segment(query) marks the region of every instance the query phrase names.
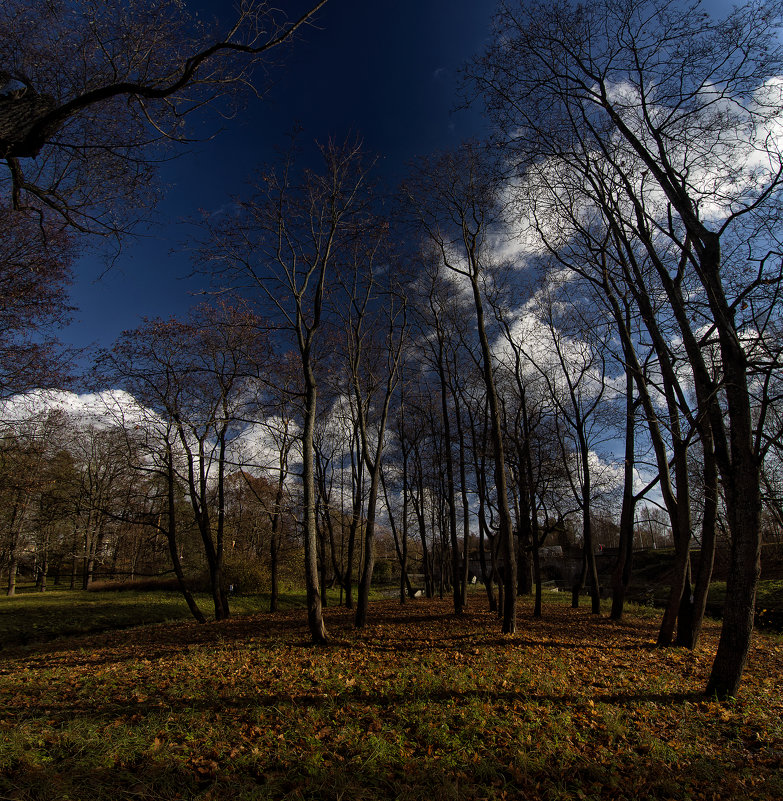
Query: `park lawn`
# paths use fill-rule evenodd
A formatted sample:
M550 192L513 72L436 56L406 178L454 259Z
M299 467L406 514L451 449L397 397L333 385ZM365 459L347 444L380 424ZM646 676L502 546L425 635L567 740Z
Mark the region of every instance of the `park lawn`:
M718 624L707 620L703 644L695 651L655 648L657 619L630 617L620 624L554 603L546 603L544 620L532 620L528 601L520 602L518 635L505 637L480 596L474 596L468 614L455 619L447 601L378 602L371 605L371 623L364 632L353 631L351 612L333 607L325 612L332 645L311 647L302 610L246 615L220 624L168 623L7 649L0 658L0 799L227 799L596 799L781 799L783 792L783 642L777 635L757 634L739 697L724 704L702 696L717 642Z
M192 616L181 594L177 591L92 591L55 589L42 593L24 591L12 598L0 597L0 655L3 648L72 636L102 632L114 629L123 629L144 624L191 620ZM236 595L230 598L231 615L242 615L269 610L269 594ZM280 610L305 607L304 591L286 590L279 594ZM213 601L208 593L196 593L195 598L206 617L214 614ZM338 592L329 590L329 602L336 604L339 599Z

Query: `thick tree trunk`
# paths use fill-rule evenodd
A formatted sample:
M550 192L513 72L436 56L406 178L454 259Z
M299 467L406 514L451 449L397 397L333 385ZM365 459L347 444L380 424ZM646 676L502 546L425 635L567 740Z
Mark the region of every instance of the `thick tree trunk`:
M745 443L745 452L733 459L735 470L732 483L724 478L727 512L732 544L721 635L706 692L724 698L736 695L750 648L754 622L756 589L760 573L761 531L760 523L761 505L759 469L754 456ZM732 428L732 455L742 447Z
M736 695L748 656L754 623L756 590L760 572L761 536L761 462L754 443L754 428L748 379L748 361L736 330L734 315L725 298L720 275L720 241L717 234L704 238L704 249L700 261L700 277L707 290L719 337L727 411L730 424L729 448L716 453L723 480L727 514L732 544L721 635L706 694L724 698ZM716 428L713 424L713 434L717 441Z
M745 484L747 491L745 498L739 496L733 501L730 519L730 528L732 536L731 560L728 577L721 635L714 663L706 690L706 695L714 695L722 699L735 696L740 683L749 652L754 622L756 588L760 571L761 538L759 525L761 506L760 499L753 491L753 482L738 475L738 484Z

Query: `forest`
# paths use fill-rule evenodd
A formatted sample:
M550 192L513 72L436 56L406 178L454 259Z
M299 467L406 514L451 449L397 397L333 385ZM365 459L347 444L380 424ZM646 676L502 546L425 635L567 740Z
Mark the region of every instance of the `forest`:
M195 220L188 246L207 298L184 316L146 319L97 352L81 375L56 335L69 316L69 281L85 241L122 242L137 213L154 205L160 160L187 142L187 123L207 108L256 101L242 96L274 54L290 49L324 2L287 21L262 3L242 2L225 32L196 22L180 1L53 3L33 22L26 0L9 0L0 11L0 279L2 286L0 365L0 577L10 597L21 580L39 590L157 580L179 589L196 621L229 619L233 595L265 591L275 612L281 585L305 589L308 638L315 646L331 643L323 611L327 590L337 588L357 632L372 622L372 590L400 599L447 597L454 616L489 607L499 635L518 635L542 615L542 588L555 586L598 616L601 598L611 597L611 620L621 620L627 600L641 601L633 568L649 550L661 551L667 572L656 635L659 647L698 647L717 565L726 584L720 634L703 691L721 699L736 696L752 646L759 579L781 579L783 528L781 365L783 56L780 5L753 0L716 19L694 6L660 0L500 3L489 43L462 70L463 101L483 108L491 134L415 160L395 187L376 180L377 159L358 138L299 131L276 162L259 166L250 185L227 188L231 212ZM90 393L88 406L75 404L74 388ZM517 613L524 596L531 596L530 616Z

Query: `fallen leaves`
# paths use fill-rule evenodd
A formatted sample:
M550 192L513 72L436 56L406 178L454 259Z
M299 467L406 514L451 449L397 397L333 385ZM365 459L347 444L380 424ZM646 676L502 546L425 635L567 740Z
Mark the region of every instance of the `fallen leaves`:
M419 601L403 609L391 602L372 606L375 621L363 633L352 630L350 612L329 608L327 624L335 639L327 648L309 647L302 612L255 616L206 626L167 625L7 652L0 678L0 796L55 775L63 796L80 797L79 776L101 775L90 798L116 801L124 780L100 766L124 765L157 798L232 798L263 783L268 797L318 797L325 786L346 797L438 797L449 780L452 796L467 799L512 797L585 798L770 798L779 783L783 737L781 684L783 650L776 639L757 637L739 699L723 705L701 696L716 644L717 626L707 623L704 644L696 651L654 648L655 622L634 620L620 626L584 611L552 606L539 621L520 613L518 636L500 637L495 617L476 608L456 619L446 603Z

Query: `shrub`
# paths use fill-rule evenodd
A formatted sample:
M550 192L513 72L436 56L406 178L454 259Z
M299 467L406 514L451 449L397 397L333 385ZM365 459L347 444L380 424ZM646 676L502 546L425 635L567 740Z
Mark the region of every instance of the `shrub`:
M153 577L155 576L135 579L102 580L92 582L87 589L91 592L122 591L133 591L137 592L156 591L179 591L179 585L176 577Z
M232 553L225 556L223 570L223 586L227 590L233 587L232 592L236 594L253 594L263 592L268 588L270 583L268 567L257 558Z

